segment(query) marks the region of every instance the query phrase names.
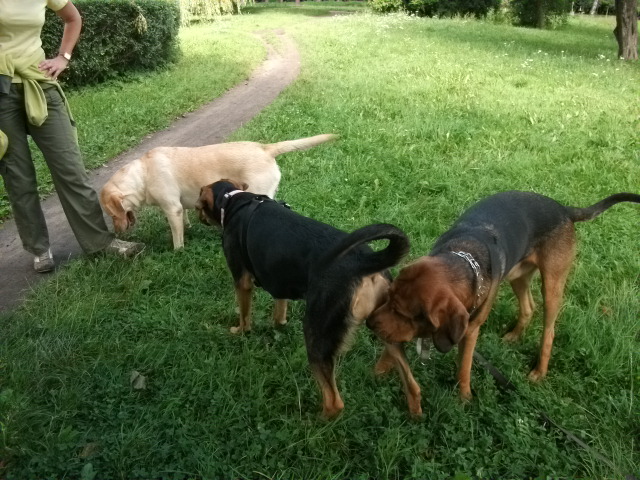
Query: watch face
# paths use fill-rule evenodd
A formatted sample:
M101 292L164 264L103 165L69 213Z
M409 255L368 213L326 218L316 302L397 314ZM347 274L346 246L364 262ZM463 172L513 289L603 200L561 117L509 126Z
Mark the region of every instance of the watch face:
M64 54L63 52L63 57L69 61L71 59L71 55L70 54L65 52Z

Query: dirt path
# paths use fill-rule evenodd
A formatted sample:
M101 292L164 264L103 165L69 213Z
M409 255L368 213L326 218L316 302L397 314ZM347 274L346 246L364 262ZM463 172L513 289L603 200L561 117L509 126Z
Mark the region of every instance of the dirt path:
M97 191L117 169L149 150L158 146L197 146L220 143L274 100L298 75L300 63L297 48L291 39L281 30L256 34L267 47L267 58L248 80L230 90L226 94L200 109L178 120L167 129L148 136L136 147L122 154L105 166L91 173L92 184ZM32 257L22 249L14 221L10 220L0 227L0 312L7 311L18 304L33 285L44 279L50 278L51 274L38 274L33 271ZM80 255L81 251L65 217L57 195L52 195L42 204L48 226L52 250L57 267ZM263 33L275 33L279 41L277 51L268 41L268 36Z

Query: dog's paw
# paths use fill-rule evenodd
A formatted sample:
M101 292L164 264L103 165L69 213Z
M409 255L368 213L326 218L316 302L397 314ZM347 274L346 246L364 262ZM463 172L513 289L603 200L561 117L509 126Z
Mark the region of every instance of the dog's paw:
M422 420L423 418L423 414L422 409L419 405L417 409L410 409L410 416L412 420L417 421Z
M333 405L323 405L322 417L326 419L326 420L330 420L334 419L342 412L344 408L344 404L341 399L337 399Z
M520 338L520 335L512 331L507 333L501 338L505 341L511 343L517 342Z
M287 324L288 322L286 318L284 319L274 319L274 326L278 327L279 326L283 326Z
M464 391L465 392L461 391L459 393L459 399L462 404L465 405L470 403L473 397L471 392L469 390L468 392Z
M392 370L393 366L393 363L382 362L378 362L375 366L374 369L374 373L376 376L380 376L384 375L388 373Z
M541 372L537 369L534 369L529 373L528 378L530 382L536 383L540 382L545 376L545 374Z
M232 327L230 328L230 332L233 334L239 334L250 331L250 328L244 328L240 326L236 326L238 327Z

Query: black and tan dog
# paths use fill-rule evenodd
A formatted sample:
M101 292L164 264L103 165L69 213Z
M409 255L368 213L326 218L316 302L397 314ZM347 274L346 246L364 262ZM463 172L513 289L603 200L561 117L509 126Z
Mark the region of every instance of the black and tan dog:
M336 356L346 348L350 334L376 308L383 304L386 299L390 278L386 270L396 264L408 251L409 241L401 230L389 224L373 224L348 234L333 227L295 213L281 204L266 197L243 191L247 185L241 187L229 181L220 181L202 188L196 207L202 222L223 227L223 247L228 266L233 277L240 311L240 324L230 330L234 333L248 331L251 327L250 316L251 296L254 283L263 288L275 298L274 324L286 324L287 299L305 299L306 307L303 327L309 362L323 395L323 415L333 417L343 409L344 405L335 383L334 367ZM366 243L377 239L389 239L386 249L374 252Z
M538 363L528 377L534 382L546 376L554 335L554 326L561 304L564 287L575 253L575 237L574 222L590 220L619 202L640 202L640 195L628 193L615 194L587 208L566 207L547 197L533 193L511 191L490 196L471 207L437 241L429 256L422 257L402 270L390 288L388 301L368 318L367 324L387 345L376 367L376 372L380 374L390 370L395 364L400 373L411 413L417 415L421 413L420 390L407 363L402 344L416 338L431 338L435 347L441 352L446 352L460 342L458 379L461 399L471 398L470 376L473 354L480 327L488 316L502 280L508 279L519 302L519 316L515 328L503 338L509 341L517 340L531 319L534 306L529 284L536 270L540 270L544 305L544 325Z

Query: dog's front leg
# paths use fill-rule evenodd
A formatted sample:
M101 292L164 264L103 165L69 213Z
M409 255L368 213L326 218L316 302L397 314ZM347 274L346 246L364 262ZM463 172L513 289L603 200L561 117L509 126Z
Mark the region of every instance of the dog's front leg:
M171 207L165 211L171 230L174 249L181 249L184 245L184 228L183 209L181 205Z
M189 218L189 214L187 209L183 209L183 213L184 225L186 228L190 228L191 226L190 220Z
M399 373L407 400L409 410L412 415L417 417L422 415L421 400L421 390L413 375L408 363L404 350L404 344L398 343L385 343L385 349L375 368L376 373L385 373L390 367L391 361L393 361Z
M479 324L474 324L469 326L465 335L458 346L459 364L458 371L459 393L460 399L464 402L470 401L472 397L470 383L471 370L473 359L473 355L479 332Z
M286 316L287 314L287 299L275 299L275 304L273 316L274 322L274 327L285 325L287 322Z
M230 331L235 334L245 332L251 330L251 306L252 300L253 280L250 274L245 272L236 283L235 290L240 313L240 319L238 327L231 327Z

